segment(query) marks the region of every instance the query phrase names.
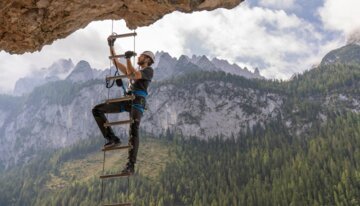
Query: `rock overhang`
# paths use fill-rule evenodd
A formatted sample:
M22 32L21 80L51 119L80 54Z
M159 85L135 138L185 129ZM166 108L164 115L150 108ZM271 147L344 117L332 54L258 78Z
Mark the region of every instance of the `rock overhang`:
M105 1L101 0L2 0L0 3L0 49L13 54L22 54L26 52L32 52L41 50L44 45L48 45L58 39L64 38L79 29L85 27L92 21L112 19L117 20L123 19L126 23L127 27L131 29L149 25L160 19L165 15L175 11L179 11L188 13L205 10L209 11L219 8L232 9L245 0L109 0Z

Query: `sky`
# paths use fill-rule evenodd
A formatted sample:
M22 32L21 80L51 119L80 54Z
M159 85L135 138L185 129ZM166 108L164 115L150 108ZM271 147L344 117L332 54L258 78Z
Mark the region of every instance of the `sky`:
M218 57L252 70L259 68L260 74L270 79L289 79L293 74L302 72L316 66L327 52L345 45L349 36L353 35L360 31L360 1L353 0L248 0L231 10L223 9L217 9L213 11L194 12L190 14L176 12L166 15L161 19L150 26L138 28L135 45L135 49L138 53L145 50L168 52L171 56L176 57L183 55L205 55L211 58ZM28 53L21 55L12 55L0 50L0 92L11 92L17 80L30 74L34 71L47 67L59 59L72 59L75 65L80 60L87 60L93 68L100 69L108 68L110 63L108 59L109 52L106 39L113 31L119 34L130 32L126 27L124 21L114 21L109 20L94 22L63 39L56 40L53 44L44 46L40 52ZM116 41L115 46L119 53L133 49L133 39L125 38Z

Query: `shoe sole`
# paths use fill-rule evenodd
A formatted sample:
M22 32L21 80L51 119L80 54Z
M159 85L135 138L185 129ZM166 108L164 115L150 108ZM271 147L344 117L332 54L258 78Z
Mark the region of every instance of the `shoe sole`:
M110 148L118 146L122 145L121 144L121 142L117 143L113 143L108 145L104 145L104 148Z

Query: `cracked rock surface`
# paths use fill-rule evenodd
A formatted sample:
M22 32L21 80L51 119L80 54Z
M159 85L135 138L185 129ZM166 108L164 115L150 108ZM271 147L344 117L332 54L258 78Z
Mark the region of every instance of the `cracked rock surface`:
M229 9L233 8L244 0L105 0L107 1L99 0L0 0L0 49L13 54L21 54L25 52L32 52L40 50L45 45L50 44L54 41L66 37L75 31L86 26L93 21L111 19L118 20L123 18L126 22L127 26L131 29L152 24L161 18L166 14L176 11L190 13L194 11L211 10L218 8L225 8Z

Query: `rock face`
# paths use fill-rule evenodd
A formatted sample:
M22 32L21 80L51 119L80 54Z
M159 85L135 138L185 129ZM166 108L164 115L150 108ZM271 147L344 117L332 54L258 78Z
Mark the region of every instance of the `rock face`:
M23 164L33 157L35 151L68 147L78 141L94 136L101 138L99 130L94 120L91 110L95 105L103 102L107 97L108 93L103 80L92 79L85 81L91 67L86 61L80 61L65 80L54 82L50 82L40 87L35 88L28 96L18 97L7 96L0 98L0 170L14 164ZM140 130L157 135L164 134L168 131L173 132L181 132L186 136L197 135L201 138L207 139L221 134L226 138L252 127L257 123L263 125L280 115L285 96L277 93L267 93L255 88L243 87L224 81L205 80L202 82L188 83L181 85L170 83L159 84L154 81L149 89L148 110L144 114ZM116 121L129 118L127 113L109 114L109 121ZM113 128L116 134L127 137L128 132L128 125ZM110 91L110 98L118 97L122 92L120 88L114 87Z
M183 55L178 60L163 52L156 65L155 72L163 71L172 74L183 74L175 79L159 75L164 81L153 81L149 89L148 109L144 114L141 124L141 131L156 135L165 135L169 132L181 133L185 136L196 136L200 138L208 139L219 136L226 138L236 137L237 134L262 127L275 120L288 128L290 134L300 136L310 130L315 121L321 123L326 121L330 110L334 112L351 112L360 114L360 85L359 76L353 75L354 84L341 84L336 88L323 94L311 93L296 97L305 104L294 103L293 93L288 93L278 90L260 86L260 80L254 81L224 73L229 65L224 63L222 68L216 67L220 72L210 72L189 61L206 63L205 65L212 66L205 57L196 57L190 58ZM105 87L104 77L109 74L109 70L99 71L91 68L90 63L80 60L66 78L62 77L63 73L68 71L68 66L74 66L70 60L59 60L60 63L53 64L50 68L42 70L36 74L50 74L47 72L58 70L50 75L66 79L61 81L50 81L43 85L32 90L29 94L19 97L0 95L0 171L13 165L25 163L41 150L67 147L78 141L94 136L101 137L91 112L92 107L106 99L118 97L122 92L120 88L115 87L108 91ZM120 114L109 114L109 121L116 121L129 118L127 113ZM128 132L128 125L114 128L116 134L127 136ZM311 117L302 114L311 112ZM312 110L303 110L307 106ZM165 71L165 66L172 69ZM324 76L314 75L320 79ZM189 75L188 71L194 71ZM43 75L43 79L49 76Z
M112 0L104 1L96 0L92 1L88 0L83 1L77 0L59 0L55 1L51 0L2 0L0 3L0 50L4 50L8 52L20 54L26 52L32 52L41 49L45 44L50 44L57 39L64 38L80 28L83 28L91 22L98 20L114 19L115 20L124 19L127 25L131 30L137 27L150 25L167 14L177 10L178 11L189 13L194 11L207 10L212 10L218 8L233 8L244 0Z
M336 63L347 64L360 64L360 45L355 43L353 43L334 50L325 55L321 62L321 65L327 65Z

